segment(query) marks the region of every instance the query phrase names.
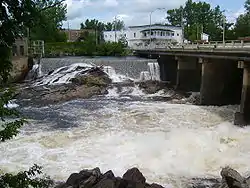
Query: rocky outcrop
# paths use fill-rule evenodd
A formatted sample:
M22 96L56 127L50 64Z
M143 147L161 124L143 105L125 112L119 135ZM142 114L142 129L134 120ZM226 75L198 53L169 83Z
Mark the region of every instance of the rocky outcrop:
M25 101L25 99L29 99L28 103L31 104L31 103L44 105L57 103L77 99L85 98L89 98L96 95L102 95L107 93L106 87L111 83L111 79L109 79L108 75L101 70L97 66L88 70L88 72L85 71L84 74L79 74L75 77L70 80L70 83L65 84L47 85L33 86L23 87L19 88L16 98L21 101Z
M103 174L101 172L99 168L95 168L91 170L83 170L78 173L74 173L70 175L66 182L60 183L54 187L59 188L163 188L163 186L154 183L150 184L146 182L146 179L140 171L136 168L129 169L122 177L115 177L114 173L110 170ZM221 180L217 179L207 179L203 178L199 179L200 178L190 180L190 183L184 184L183 183L183 187L192 188L250 188L250 178L245 178L240 175L236 170L227 167L222 169L221 174L222 178Z
M146 179L143 175L137 168L133 168L129 170L124 174L122 178L120 177L115 177L115 176L111 170L103 174L101 173L99 168L94 168L96 169L88 170L83 170L78 173L75 173L71 174L65 183L62 183L56 186L56 188L164 188L160 185L156 184L150 184L146 183Z
M161 90L162 89L166 88L166 84L159 81L144 81L146 82L142 82L138 85L140 89L141 88L145 93L149 94L153 94Z

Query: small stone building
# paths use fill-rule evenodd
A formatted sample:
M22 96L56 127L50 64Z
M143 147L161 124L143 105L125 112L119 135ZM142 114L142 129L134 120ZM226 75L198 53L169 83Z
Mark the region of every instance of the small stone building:
M20 38L16 39L16 40L12 48L12 55L13 57L28 56L28 39L26 38Z

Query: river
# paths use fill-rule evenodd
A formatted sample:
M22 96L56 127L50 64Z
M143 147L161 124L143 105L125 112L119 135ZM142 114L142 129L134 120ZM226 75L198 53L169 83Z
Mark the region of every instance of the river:
M152 95L146 95L136 87L127 89L126 93L119 93L113 89L106 95L95 97L90 99L74 100L61 104L39 107L19 104L18 108L28 119L29 123L24 126L18 136L11 140L0 144L0 167L5 172L14 172L27 169L35 163L42 166L45 173L56 180L66 180L71 173L80 171L84 168L100 167L103 172L111 169L116 175L120 176L129 168L138 166L149 182L155 182L168 187L183 187L183 183L193 178L219 178L221 168L227 166L234 168L246 176L250 170L249 160L250 156L250 127L240 128L232 125L234 113L239 106L230 106L218 107L210 106L204 107L186 104L172 104L162 101L151 100ZM142 64L143 69L146 60L140 60ZM56 60L44 60L48 63ZM42 67L45 73L46 67ZM42 66L47 66L45 62Z

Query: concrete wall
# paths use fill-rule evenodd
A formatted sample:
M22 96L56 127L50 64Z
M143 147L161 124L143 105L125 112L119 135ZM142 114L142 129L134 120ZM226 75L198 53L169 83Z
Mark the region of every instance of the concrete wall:
M241 96L242 80L242 71L237 68L237 62L233 61L216 59L205 59L202 63L202 78L201 91L200 89L201 95L201 105L222 105L235 104L239 104Z
M30 69L29 65L28 64L28 57L13 57L12 61L13 67L13 69L10 74L11 74L11 76L10 81L13 82L18 82L24 80L24 79L28 73Z
M10 82L17 82L23 80L27 74L31 67L29 67L28 62L28 42L27 38L19 38L18 40L17 38L12 48L12 57L11 62L12 60L13 69L10 74L11 74Z
M162 81L166 81L170 82L171 85L176 85L177 77L177 67L178 65L176 60L174 56L161 56L159 57L158 58L158 63L160 67L160 76Z
M178 64L177 71L177 79L176 88L179 90L188 91L192 91L196 92L200 91L201 79L201 66L198 62L198 59L194 57L177 57Z

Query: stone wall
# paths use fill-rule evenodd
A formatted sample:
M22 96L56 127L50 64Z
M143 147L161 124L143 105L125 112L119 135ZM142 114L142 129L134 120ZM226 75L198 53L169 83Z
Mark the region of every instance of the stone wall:
M10 81L13 82L19 82L25 79L25 78L29 71L28 61L28 57L14 57L12 58L13 70L11 72L11 77Z

